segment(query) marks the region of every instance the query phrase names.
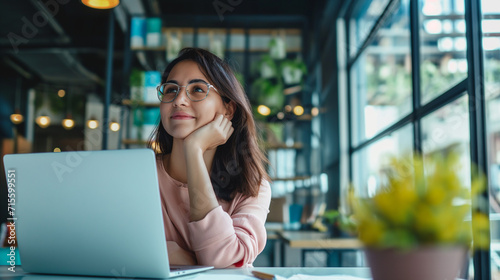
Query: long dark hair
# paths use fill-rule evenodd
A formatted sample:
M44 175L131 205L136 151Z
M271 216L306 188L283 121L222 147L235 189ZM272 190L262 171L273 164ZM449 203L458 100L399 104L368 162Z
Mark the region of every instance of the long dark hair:
M270 180L264 165L269 162L258 145L258 135L249 100L243 88L226 62L208 51L198 48L184 48L179 53L178 57L168 64L162 76L161 83L165 82L174 66L181 61L190 60L197 63L201 71L217 89L225 103L232 101L237 105L232 120L234 132L224 145L217 147L210 175L213 187L217 197L230 202L236 193L240 193L245 196L257 196L262 180ZM160 155L170 154L172 149L173 137L166 132L161 120L152 135L149 147L155 147Z

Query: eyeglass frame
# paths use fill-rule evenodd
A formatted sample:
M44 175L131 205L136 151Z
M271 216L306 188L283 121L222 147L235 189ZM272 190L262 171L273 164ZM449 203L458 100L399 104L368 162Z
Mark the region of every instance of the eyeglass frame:
M186 94L189 99L193 102L199 102L205 100L209 94L210 88L212 88L220 95L217 89L212 85L202 80L197 80L199 81L192 81L187 84L188 85L182 86L172 82L167 82L163 83L156 87L157 93L158 98L159 98L161 103L172 103L178 96L181 91L180 88L185 88ZM208 87L207 92L204 98L199 100L192 100L190 97L189 90L188 92L187 88L190 84L194 84L196 83L203 83L207 85ZM171 101L166 102L161 99L160 100L160 96L164 94L160 93L160 89L164 84L169 84L176 85L179 89L175 96L174 97Z

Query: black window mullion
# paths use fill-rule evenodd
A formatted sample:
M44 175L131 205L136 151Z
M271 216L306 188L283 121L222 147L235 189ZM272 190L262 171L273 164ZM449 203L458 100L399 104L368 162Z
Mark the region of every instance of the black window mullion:
M488 163L486 147L487 147L486 134L485 98L483 82L483 56L482 47L481 18L480 1L474 0L465 0L465 12L468 70L468 80L470 132L470 147L471 161L488 177ZM490 250L479 250L474 253L473 259L475 279L484 280L491 280ZM474 208L478 208L485 214L489 216L489 190L487 187L482 194L485 199L478 201L479 205L473 205Z
M420 0L410 0L410 22L411 54L412 64L412 91L413 111L416 111L420 106L421 99L420 84L420 35L419 4ZM421 125L421 120L418 118L414 120L413 130L414 136L414 140L413 147L414 151L421 154L422 152L422 148L421 144L422 140Z
M347 139L348 143L349 169L348 167L349 181L352 182L353 180L353 172L354 164L352 158L352 153L351 151L353 146L352 143L352 131L353 127L352 120L352 103L351 105L352 100L351 95L352 91L351 82L351 71L352 67L349 63L349 58L346 62L346 76L347 106L348 128L348 134ZM349 57L351 51L350 42L350 17L346 17L344 20L345 33L344 34L345 38L346 54L347 58Z
M346 53L349 58L347 64L347 68L350 69L360 56L366 49L375 38L378 31L388 18L393 15L396 10L400 5L400 0L390 0L386 7L370 31L370 32L361 46L354 57L350 59L350 52ZM350 25L351 16L347 20L347 25ZM349 38L349 33L348 36Z

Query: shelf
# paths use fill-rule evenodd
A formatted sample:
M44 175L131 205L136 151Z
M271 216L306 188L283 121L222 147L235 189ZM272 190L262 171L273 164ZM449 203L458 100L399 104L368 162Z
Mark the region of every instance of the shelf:
M313 118L313 116L309 114L304 114L302 115L297 117L297 120L302 121L311 121Z
M294 176L296 177L291 177L271 178L271 181L295 181L306 180L311 178L311 176Z
M289 95L297 93L302 91L302 86L298 85L299 86L295 86L284 89L284 93L285 95Z
M288 145L285 143L266 143L264 146L265 149L268 150L287 149L301 149L303 148L303 144L301 143L295 143L292 145Z
M159 107L160 103L161 102L155 103L151 102L133 101L129 99L125 99L123 100L122 101L122 105L130 106L134 106L151 107Z
M165 46L151 47L146 46L142 47L131 47L131 50L134 51L166 51L166 47Z
M163 52L167 51L165 46L153 47L149 47L145 46L143 47L133 47L132 46L131 51L140 52ZM265 53L269 52L269 48L253 48L248 50L251 53ZM246 51L245 48L232 48L228 49L224 50L228 52L238 53L242 53ZM290 48L285 51L288 53L299 53L302 51L301 48Z

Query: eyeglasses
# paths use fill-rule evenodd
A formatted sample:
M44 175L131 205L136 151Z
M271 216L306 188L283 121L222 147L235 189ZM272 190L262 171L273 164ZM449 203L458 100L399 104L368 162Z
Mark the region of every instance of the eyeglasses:
M174 83L164 83L157 87L157 94L160 101L164 103L169 103L173 102L180 92L181 88L184 87L186 88L186 93L188 97L191 101L197 102L206 99L211 87L218 93L217 89L212 85L205 82L196 81L187 84L186 86L180 86Z

